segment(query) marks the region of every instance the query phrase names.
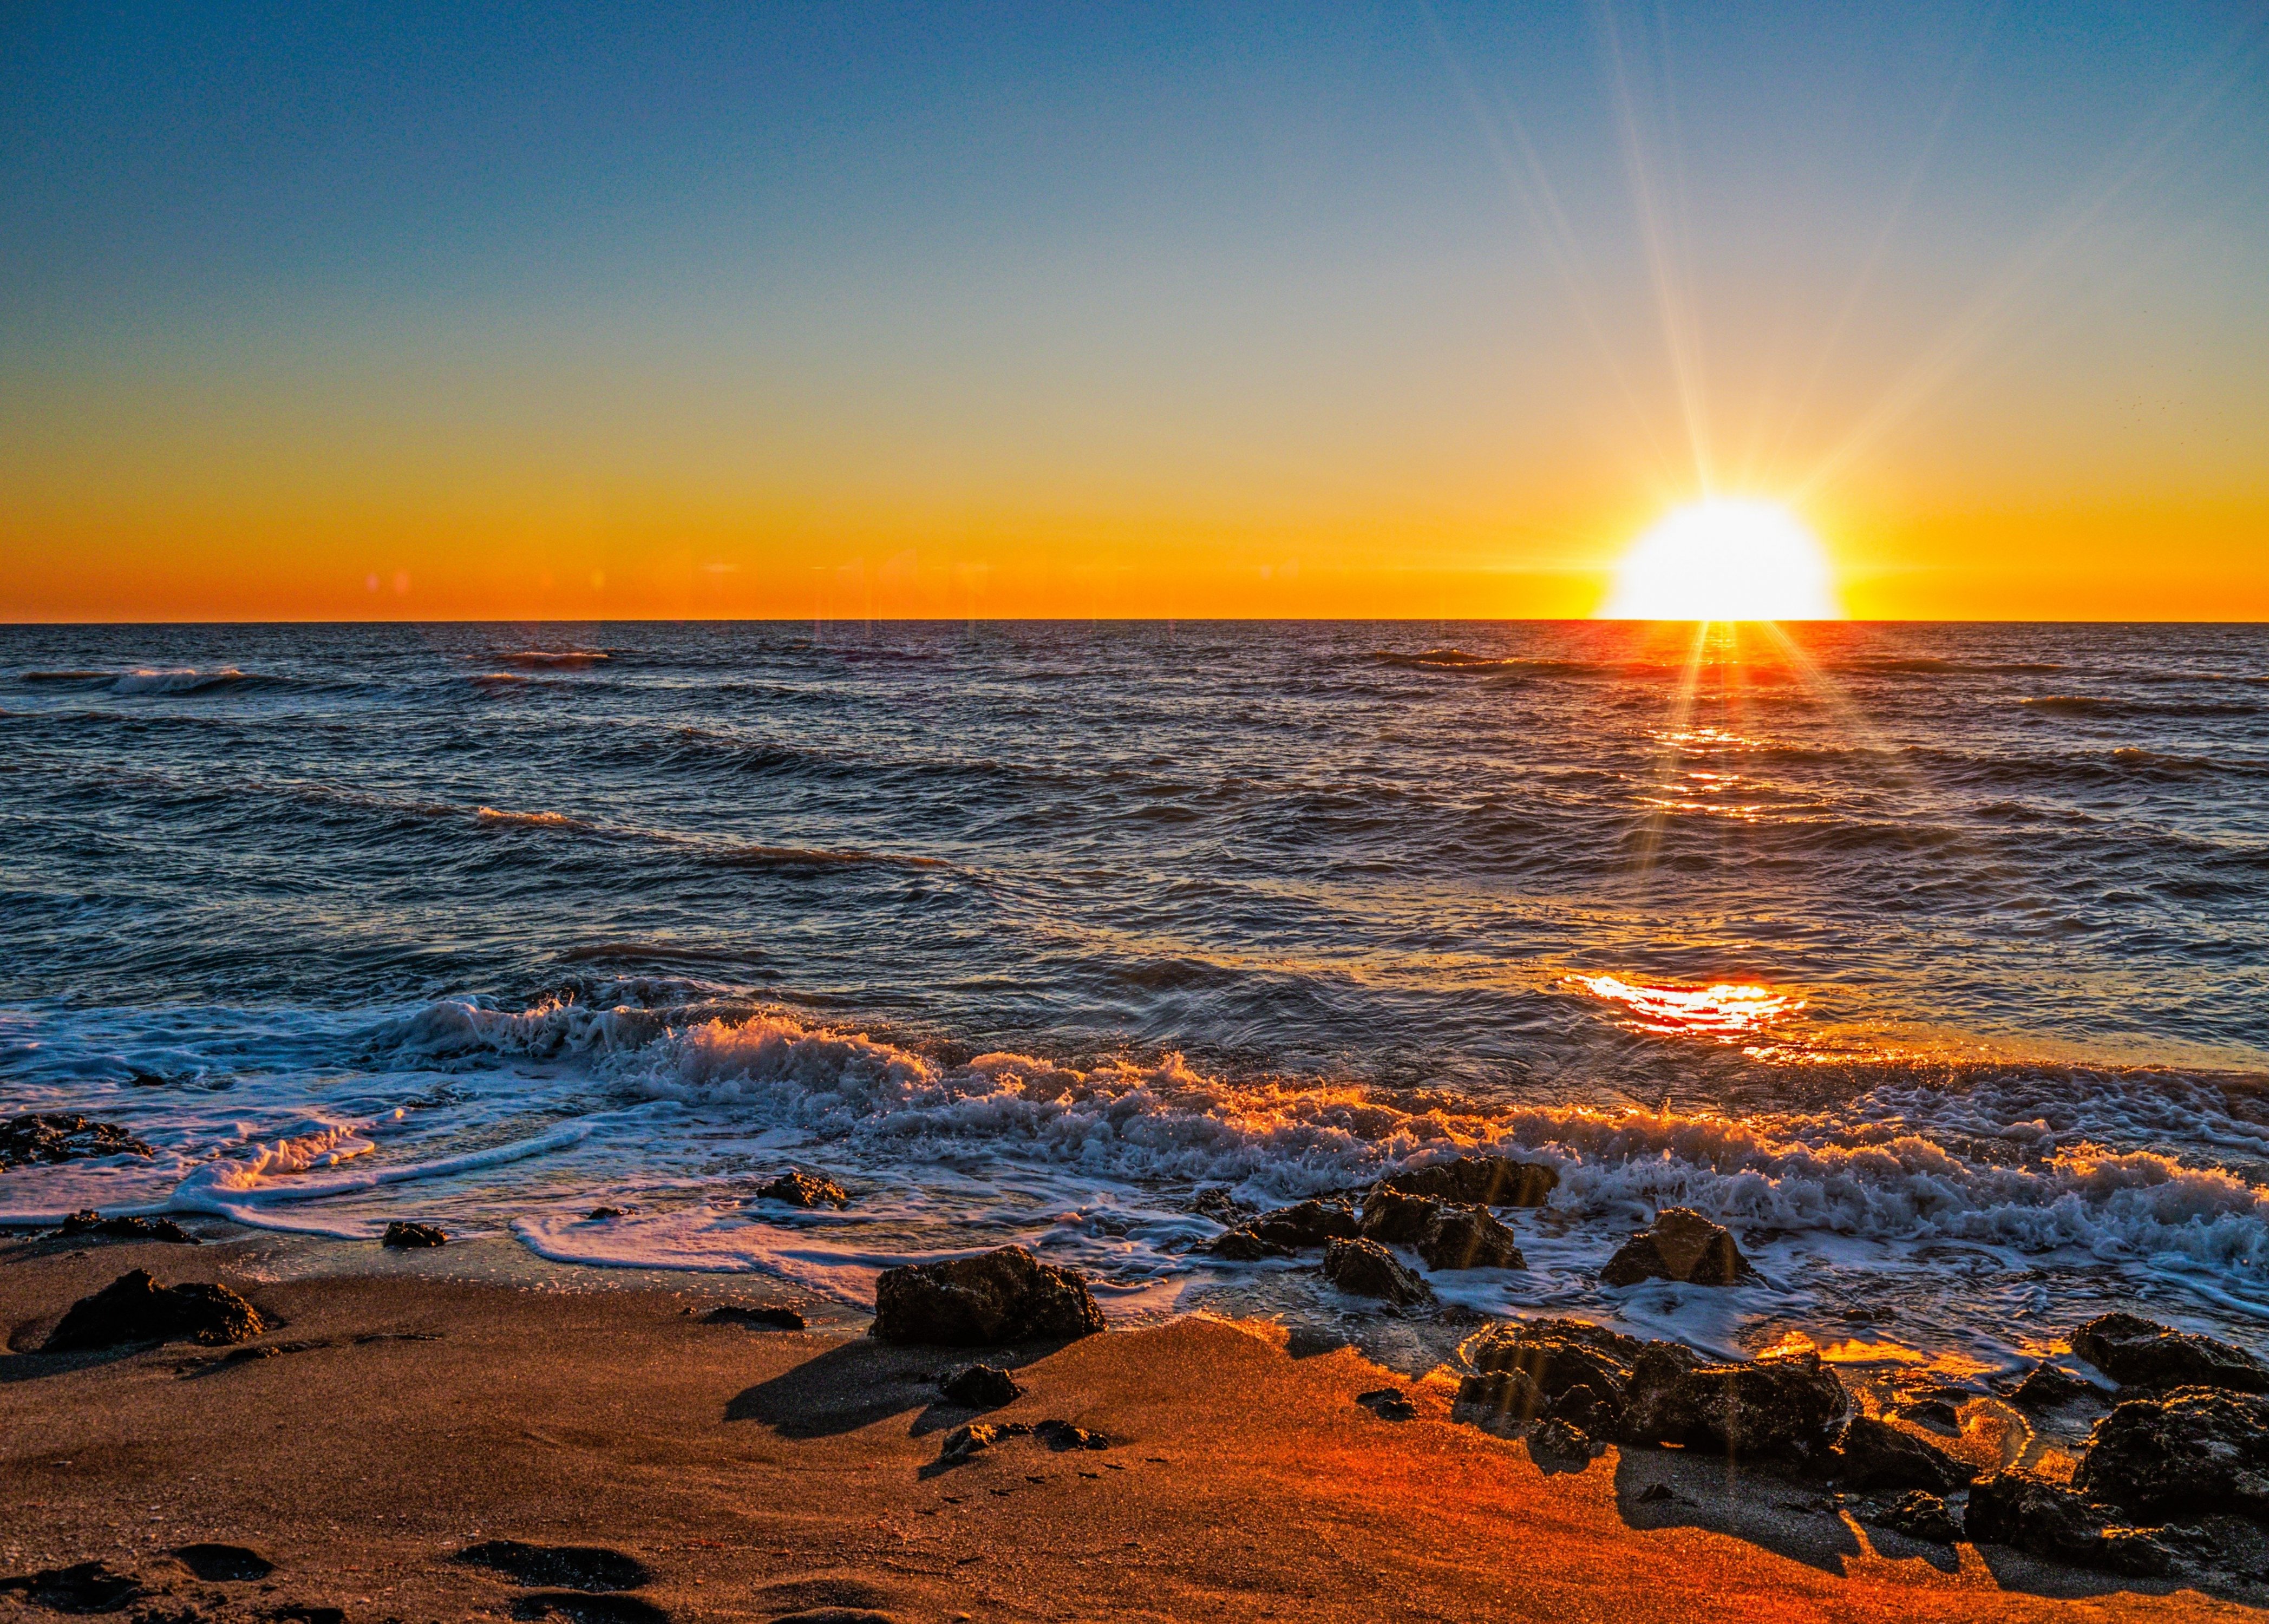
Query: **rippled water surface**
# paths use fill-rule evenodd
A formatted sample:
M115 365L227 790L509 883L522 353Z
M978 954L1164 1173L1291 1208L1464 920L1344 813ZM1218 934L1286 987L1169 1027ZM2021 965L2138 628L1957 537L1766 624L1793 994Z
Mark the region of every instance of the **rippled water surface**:
M2007 1362L2114 1297L2209 1326L2269 1317L2269 632L2252 627L1840 626L1717 633L1600 624L1098 624L0 628L0 1110L75 1109L130 1125L156 1155L0 1173L0 1217L160 1207L358 1236L400 1215L505 1234L562 1259L768 1271L853 1299L889 1261L1019 1236L1101 1273L1127 1313L1210 1300L1351 1315L1307 1274L1207 1265L1194 1193L1214 1185L1263 1206L1471 1146L1547 1157L1562 1170L1553 1207L1519 1219L1529 1269L1436 1276L1445 1296L1496 1311L1547 1305L1751 1347L1795 1326L1830 1344L1848 1313L1896 1310L1878 1355ZM1592 1271L1631 1225L1678 1201L1733 1223L1767 1277L1733 1292L1597 1287ZM833 1171L861 1199L823 1218L749 1204L755 1185L789 1163Z

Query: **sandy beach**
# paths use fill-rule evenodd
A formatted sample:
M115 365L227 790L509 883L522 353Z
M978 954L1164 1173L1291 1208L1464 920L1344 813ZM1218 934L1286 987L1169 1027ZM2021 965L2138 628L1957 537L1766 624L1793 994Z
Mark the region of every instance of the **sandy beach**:
M1001 1355L1027 1392L989 1421L1067 1421L1108 1437L1109 1448L1061 1451L1018 1436L958 1465L941 1461L943 1439L974 1414L942 1402L935 1382L972 1354L876 1343L861 1317L820 1307L801 1333L708 1323L710 1308L770 1295L713 1280L625 1288L602 1273L516 1265L516 1281L481 1281L481 1244L419 1256L238 1233L199 1247L21 1240L0 1251L0 1298L11 1352L0 1361L0 1548L11 1575L98 1561L144 1584L125 1615L153 1620L407 1620L559 1615L627 1624L862 1609L899 1619L2000 1619L2254 1617L2243 1598L2045 1565L2001 1550L1927 1546L1848 1518L1817 1485L1669 1451L1611 1451L1583 1471L1540 1471L1525 1445L1451 1421L1447 1377L1402 1378L1346 1347L1295 1358L1272 1325L1192 1318ZM34 1351L68 1305L130 1269L236 1286L276 1326L244 1348L172 1344L126 1353L44 1355ZM650 1580L614 1594L574 1594L457 1559L470 1546L498 1540L605 1548L643 1563ZM202 1542L249 1547L275 1566L261 1581L204 1582L166 1553ZM1411 1395L1415 1419L1385 1421L1355 1399L1389 1384ZM54 1618L18 1591L0 1597L0 1617Z

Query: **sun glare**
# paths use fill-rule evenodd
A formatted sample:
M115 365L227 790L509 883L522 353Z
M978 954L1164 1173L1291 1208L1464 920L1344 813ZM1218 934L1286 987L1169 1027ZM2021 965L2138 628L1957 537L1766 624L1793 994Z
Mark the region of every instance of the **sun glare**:
M1599 613L1600 618L1670 621L1814 620L1843 618L1828 559L1816 538L1792 513L1775 502L1715 498L1674 510L1638 539L1619 565L1613 590Z

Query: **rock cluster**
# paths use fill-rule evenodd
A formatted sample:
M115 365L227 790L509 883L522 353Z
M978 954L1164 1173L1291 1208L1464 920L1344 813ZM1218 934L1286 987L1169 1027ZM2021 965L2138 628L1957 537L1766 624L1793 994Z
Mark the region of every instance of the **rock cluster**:
M1558 1183L1558 1173L1549 1164L1487 1155L1462 1157L1399 1172L1382 1181L1384 1187L1401 1193L1433 1197L1468 1205L1535 1207L1543 1206Z
M1068 1421L1053 1419L1033 1424L972 1422L955 1428L945 1436L941 1447L940 1463L955 1464L990 1450L1010 1437L1029 1436L1059 1452L1076 1450L1100 1451L1111 1448L1111 1440L1104 1435L1078 1426Z
M795 1170L783 1172L757 1192L754 1200L774 1200L808 1210L827 1205L839 1208L849 1206L852 1199L843 1187L831 1179Z
M248 1341L269 1329L262 1316L237 1293L219 1284L191 1283L162 1288L148 1272L137 1268L101 1290L74 1303L45 1342L43 1351L58 1352L98 1349L131 1344L191 1340L211 1347Z
M1022 1246L1009 1246L974 1257L884 1270L877 1281L876 1318L869 1333L888 1342L948 1346L982 1346L1030 1340L1072 1339L1105 1330L1104 1317L1087 1287L1075 1272L1040 1263Z
M2082 1326L2072 1338L2073 1352L2123 1386L2159 1389L2199 1386L2255 1393L2269 1391L2269 1363L2227 1342L2196 1333L2181 1332L2131 1314L2117 1312L2103 1315Z
M1396 1181L1412 1176L1398 1175L1369 1191L1359 1210L1342 1200L1312 1200L1246 1218L1208 1244L1213 1255L1234 1261L1254 1261L1358 1240L1414 1249L1432 1271L1526 1266L1515 1235L1484 1206L1404 1191ZM1409 1293L1410 1271L1389 1257L1399 1274L1380 1268L1367 1251L1360 1263L1326 1260L1326 1273L1337 1281L1340 1269L1359 1282L1342 1288L1396 1301L1420 1302L1425 1294ZM1457 1170L1474 1165L1497 1169L1529 1167L1499 1158L1469 1158L1430 1171L1445 1175L1430 1182L1461 1188L1510 1188L1516 1195L1550 1186L1497 1173L1456 1177ZM1549 1168L1530 1170L1551 1178Z
M447 1234L435 1225L395 1220L388 1224L381 1238L382 1247L402 1250L440 1247L447 1243Z
M170 1219L132 1216L103 1217L99 1212L89 1208L70 1214L55 1233L57 1239L91 1238L141 1240L179 1244L199 1244L199 1240Z
M96 1121L75 1113L27 1113L0 1120L0 1170L41 1163L51 1163L127 1154L148 1158L155 1154L152 1147L134 1137L121 1125Z
M802 1331L808 1327L807 1318L793 1306L779 1303L728 1303L713 1309L702 1317L702 1324L729 1325L750 1328Z

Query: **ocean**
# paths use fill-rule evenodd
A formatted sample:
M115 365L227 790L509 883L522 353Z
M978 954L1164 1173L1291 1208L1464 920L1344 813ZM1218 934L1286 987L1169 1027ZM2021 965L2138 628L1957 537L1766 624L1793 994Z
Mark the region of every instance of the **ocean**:
M2269 1301L2269 629L2248 626L1832 625L1693 629L1599 623L1078 623L0 628L0 1112L73 1111L125 1125L156 1153L0 1171L0 1222L49 1222L73 1210L215 1214L256 1227L362 1239L405 1217L565 1263L770 1276L854 1304L890 1264L1017 1241L1093 1273L1107 1311L1127 1320L1203 1308L1337 1327L1405 1353L1433 1346L1424 1322L1342 1297L1297 1261L1231 1266L1208 1257L1209 1192L1268 1207L1470 1148L1550 1161L1561 1176L1550 1207L1511 1214L1529 1266L1434 1275L1445 1301L1489 1314L1571 1313L1729 1352L1807 1339L1838 1361L1970 1375L2016 1369L2108 1304L2258 1342ZM1761 1274L1738 1288L1599 1285L1600 1262L1661 1205L1688 1205L1732 1227ZM790 1165L838 1177L854 1204L809 1214L753 1199Z

